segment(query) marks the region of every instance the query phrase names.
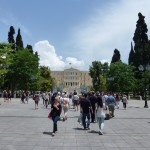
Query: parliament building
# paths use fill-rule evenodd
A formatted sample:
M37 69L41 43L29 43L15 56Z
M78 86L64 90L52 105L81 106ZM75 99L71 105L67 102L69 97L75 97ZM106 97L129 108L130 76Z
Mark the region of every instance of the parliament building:
M77 69L75 69L71 67L72 68L66 69L63 71L51 71L51 76L56 79L56 84L57 88L60 88L67 91L77 90L78 91L86 90L86 91L90 89L92 86L92 78L90 76L88 71L81 71Z

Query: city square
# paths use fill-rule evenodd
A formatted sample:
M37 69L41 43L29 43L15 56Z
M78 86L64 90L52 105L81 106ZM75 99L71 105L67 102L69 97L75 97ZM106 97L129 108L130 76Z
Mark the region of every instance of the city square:
M64 122L62 121L58 121L58 133L52 138L52 127L53 125L52 120L48 119L47 117L50 110L50 105L47 110L43 105L41 100L40 102L38 111L34 109L34 101L30 98L28 104L22 104L20 98L12 98L11 102L4 102L4 98L0 98L1 105L0 106L0 150L47 150L51 149L58 150L70 150L68 149L77 150L99 150L97 149L106 150L110 149L115 150L126 150L124 149L133 150L150 150L150 125L149 108L144 108L144 101L140 100L129 100L127 105L127 109L123 110L122 103L120 103L120 109L115 109L115 117L109 120L105 120L104 132L103 136L98 134L98 123L91 123L90 130L83 130L83 127L77 122L79 114L79 111L75 111L71 108L68 113L68 120Z
M150 0L108 0L61 0L57 1L47 0L34 0L30 1L20 0L2 0L0 7L0 150L150 150L150 38L150 34L149 30L150 26Z

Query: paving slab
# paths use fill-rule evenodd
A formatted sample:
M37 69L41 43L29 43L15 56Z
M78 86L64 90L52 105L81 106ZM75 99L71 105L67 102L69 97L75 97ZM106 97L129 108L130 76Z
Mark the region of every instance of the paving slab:
M57 150L85 150L95 150L99 149L104 150L126 150L124 149L132 150L150 150L150 108L144 108L144 101L136 100L132 100L128 101L127 108L128 109L124 110L120 102L120 109L115 109L115 117L109 120L105 120L104 132L103 136L98 134L98 123L91 123L90 130L83 130L82 126L77 122L79 111L76 112L72 109L69 110L68 115L68 120L64 122L59 120L58 125L58 133L52 138L52 131L53 125L52 120L48 119L47 117L50 110L50 105L47 110L43 105L41 100L40 102L38 111L34 109L34 102L31 98L28 104L22 104L20 98L14 98L9 102L4 102L3 98L0 98L1 105L0 106L0 150L50 150L48 149ZM147 102L150 103L150 101Z

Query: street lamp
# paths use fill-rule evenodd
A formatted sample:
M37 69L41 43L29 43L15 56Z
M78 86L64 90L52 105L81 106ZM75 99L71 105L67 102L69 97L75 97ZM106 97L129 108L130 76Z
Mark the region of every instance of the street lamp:
M146 76L145 72L148 71L150 71L150 65L148 64L146 65L141 65L138 67L139 71L144 72L144 95L145 103L144 108L148 108L147 97L146 84Z

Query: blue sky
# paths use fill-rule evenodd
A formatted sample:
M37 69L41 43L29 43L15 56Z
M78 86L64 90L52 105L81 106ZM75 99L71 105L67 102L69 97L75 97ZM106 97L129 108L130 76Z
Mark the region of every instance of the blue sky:
M11 25L14 26L16 32L15 37L16 37L18 28L22 29L21 30L21 34L23 39L24 45L30 44L34 47L34 51L38 51L40 58L40 64L42 65L49 66L53 70L62 70L69 67L69 63L72 63L72 67L83 70L88 70L90 64L91 66L92 61L96 60L104 62L106 61L110 62L115 48L119 49L121 56L121 60L126 63L128 62L128 54L129 56L131 42L133 37L136 25L136 21L138 20L138 12L140 12L146 17L145 20L149 30L150 26L150 10L149 8L150 4L149 0L79 0L0 0L0 42L7 42L9 28Z

